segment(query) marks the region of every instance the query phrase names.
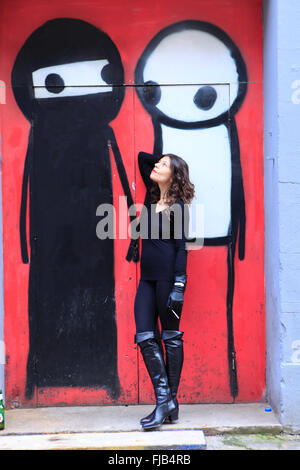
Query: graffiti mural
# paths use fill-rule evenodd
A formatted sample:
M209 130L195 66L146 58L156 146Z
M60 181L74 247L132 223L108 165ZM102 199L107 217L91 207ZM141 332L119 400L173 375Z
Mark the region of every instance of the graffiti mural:
M236 398L238 391L232 317L232 311L234 284L234 256L239 231L239 260L244 259L245 249L245 203L238 137L234 116L242 104L247 88L247 78L246 65L238 48L224 31L212 24L206 22L190 20L177 23L164 28L151 40L140 57L135 72L135 81L139 97L143 105L151 116L154 130L154 154L174 153L179 155L187 161L195 188L196 196L192 203L191 213L196 215L196 204L202 204L204 209L204 223L191 228L196 236L196 243L203 237L205 246L227 245L228 249L227 261L228 267L227 306L228 338L228 358L231 395Z
M58 18L47 22L33 32L18 53L12 72L12 84L16 102L31 125L23 177L20 229L23 263L29 260L26 236L26 220L27 194L29 185L30 239L30 268L28 305L30 336L27 369L26 397L32 397L35 386L81 386L106 388L113 399L118 398L120 390L117 355L117 333L114 282L114 239L99 239L96 235L96 208L103 203L113 204L112 175L109 153L109 145L113 149L122 184L129 204L133 203L120 152L110 122L118 113L124 97L124 72L119 52L108 35L89 23L76 19Z
M190 226L187 268L188 279L181 325L185 340L185 358L178 396L180 403L221 403L261 401L265 391L265 341L263 163L263 71L261 1L207 0L168 0L151 2L111 0L80 2L52 0L36 8L36 0L2 0L0 20L2 35L6 40L0 54L1 69L0 84L5 84L5 104L0 103L4 295L5 386L8 407L25 406L123 404L152 403L152 385L135 345L134 301L140 273L139 252L142 243L129 239L127 229L135 217L132 204L138 212L145 201L145 186L138 168L138 156L144 152L148 154L175 153L187 161L196 194L190 208ZM114 213L107 233L115 238L99 237L98 227L105 228L107 213L97 210L101 205L112 206Z

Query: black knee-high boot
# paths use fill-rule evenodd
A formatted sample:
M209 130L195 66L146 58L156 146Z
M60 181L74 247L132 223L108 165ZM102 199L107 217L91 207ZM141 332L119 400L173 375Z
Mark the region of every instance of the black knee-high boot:
M183 339L182 341L183 332L174 330L162 330L162 339L164 342L166 354L166 369L170 388L172 397L175 403L176 409L168 418L170 422L174 422L178 420L178 414L179 410L177 398L177 393L180 381L184 355L183 354Z
M165 423L169 422L173 423L178 420L179 408L177 398L177 393L180 381L181 374L183 362L183 339L182 341L183 332L175 330L162 330L162 340L164 341L166 354L166 368L170 390L173 399L176 407L174 411L166 418ZM141 424L142 424L153 418L153 413L146 417L141 420Z
M176 407L172 397L164 361L160 348L154 336L155 336L153 331L137 333L135 340L139 345L142 355L154 389L156 401L156 408L146 421L143 420L142 425L143 429L147 430L156 428L162 425L166 418L176 411Z

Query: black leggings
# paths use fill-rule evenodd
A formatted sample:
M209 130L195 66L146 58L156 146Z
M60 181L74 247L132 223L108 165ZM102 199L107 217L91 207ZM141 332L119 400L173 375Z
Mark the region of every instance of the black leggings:
M173 286L173 281L153 280L140 280L137 290L134 305L134 310L136 326L136 332L155 331L158 317L159 315L162 330L179 330L179 320L167 310L166 306L168 298Z

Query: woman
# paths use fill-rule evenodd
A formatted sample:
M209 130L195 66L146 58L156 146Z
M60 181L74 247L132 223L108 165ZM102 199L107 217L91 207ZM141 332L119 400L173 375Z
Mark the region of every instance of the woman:
M177 391L179 384L183 361L183 333L179 329L180 319L187 279L186 271L187 259L186 245L189 222L188 205L194 196L194 185L190 182L188 166L182 158L172 154L162 155L157 162L157 157L141 152L138 159L140 172L147 189L144 207L140 218L141 224L142 251L141 256L141 275L135 299L134 308L136 327L135 341L139 346L155 392L156 406L153 412L141 420L142 428L147 429L153 429L158 427L168 418L172 423L178 419L178 410ZM166 362L165 364L160 343L156 339L155 333L158 315L161 323L161 337L165 346Z

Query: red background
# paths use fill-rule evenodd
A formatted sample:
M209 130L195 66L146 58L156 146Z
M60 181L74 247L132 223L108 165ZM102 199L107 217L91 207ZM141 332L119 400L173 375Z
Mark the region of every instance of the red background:
M170 24L186 19L197 19L211 22L227 32L240 49L247 66L249 84L246 98L236 117L240 146L246 206L246 257L241 263L235 256L235 289L233 311L239 390L237 401L242 402L262 400L265 388L265 341L263 163L262 28L260 0L170 0L145 2L141 0L103 0L79 1L3 0L1 4L0 27L1 33L0 78L6 84L6 104L0 104L1 132L4 265L4 328L6 351L6 400L8 406L31 406L38 405L111 403L105 390L68 388L39 389L32 401L26 401L24 394L28 345L28 323L27 300L29 265L22 265L19 238L19 217L23 169L27 146L29 124L19 109L12 94L10 75L16 55L31 32L51 18L72 17L87 21L108 33L120 52L124 67L126 85L134 85L134 70L138 59L147 44L158 31ZM185 341L185 360L179 392L179 402L232 402L228 380L226 308L227 274L226 247L206 247L188 254L188 282L181 325ZM115 244L115 268L118 336L118 363L122 392L118 403L150 402L153 398L152 389L133 340L135 331L133 310L134 298L139 277L139 265L125 261L128 245L128 240L117 240ZM128 86L121 110L112 124L125 165L130 185L136 181L136 201L143 204L145 191L137 166L137 155L140 150L153 152L153 130L151 120L140 104L133 86ZM123 193L117 171L112 160L115 208L119 215L118 199Z

